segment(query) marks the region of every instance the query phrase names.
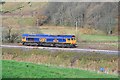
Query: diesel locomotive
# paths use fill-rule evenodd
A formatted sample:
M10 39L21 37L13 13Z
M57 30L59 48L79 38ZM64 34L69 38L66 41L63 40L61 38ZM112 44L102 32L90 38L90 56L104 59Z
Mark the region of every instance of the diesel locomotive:
M77 47L75 36L76 35L55 35L41 34L22 34L22 44L28 46L35 46L33 45L38 46L49 46L56 47L60 47L64 48L64 47L68 48L72 48Z

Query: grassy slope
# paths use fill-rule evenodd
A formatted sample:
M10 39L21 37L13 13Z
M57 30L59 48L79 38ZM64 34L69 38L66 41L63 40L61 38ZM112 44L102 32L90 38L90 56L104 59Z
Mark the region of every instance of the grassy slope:
M18 9L19 7L24 6L21 11L23 12L21 13L26 13L30 12L34 10L39 10L41 6L42 7L47 3L45 2L38 2L40 3L36 2L31 2L32 6L31 4L31 8L30 5L28 3L24 2L6 2L2 7L3 10L5 10L9 11L13 13L19 13L20 11L20 9ZM13 10L15 11L12 11Z
M77 69L63 68L52 66L48 66L35 64L31 63L19 62L13 61L3 60L2 64L3 63L2 67L3 65L3 75L2 73L3 78L10 78L8 77L15 78L27 78L25 77L29 78L27 77L32 78L47 78L45 77L50 78L114 78L118 76L104 74L100 73L102 74L98 74L95 72L91 72Z

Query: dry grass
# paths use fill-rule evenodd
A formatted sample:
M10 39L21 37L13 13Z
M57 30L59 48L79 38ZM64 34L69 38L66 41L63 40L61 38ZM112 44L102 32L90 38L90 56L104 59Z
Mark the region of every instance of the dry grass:
M82 33L80 34L91 34L89 35L94 34L104 34L104 32L97 30L96 30L92 28L81 28L78 30Z
M3 6L2 8L6 10L11 10L11 8L15 8L15 6L18 6L22 3L20 2L21 3L15 2L6 2Z
M32 6L30 8L30 5L26 2L7 2L3 5L2 9L5 10L12 11L10 10L15 10L14 13L18 13L19 14L20 13L20 9L16 9L22 6L24 6L21 11L23 12L21 13L30 13L31 11L43 9L41 8L43 7L48 3L44 2L31 2Z

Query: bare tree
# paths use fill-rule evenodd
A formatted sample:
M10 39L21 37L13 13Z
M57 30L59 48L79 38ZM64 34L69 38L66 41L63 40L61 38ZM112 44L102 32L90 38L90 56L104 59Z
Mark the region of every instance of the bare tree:
M17 24L14 19L10 19L10 20L6 18L7 19L3 19L3 29L7 29L5 30L4 31L2 36L4 40L2 41L11 42L9 43L13 42L12 43L16 41L18 38L18 33L14 32L13 30Z

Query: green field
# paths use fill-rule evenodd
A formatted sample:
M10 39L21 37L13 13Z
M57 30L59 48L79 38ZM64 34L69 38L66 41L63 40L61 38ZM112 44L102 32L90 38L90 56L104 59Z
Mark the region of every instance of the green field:
M98 74L97 72L84 71L84 70L77 69L65 68L53 66L49 66L41 64L37 64L22 62L13 61L7 60L3 60L2 62L3 66L2 64L3 70L2 77L5 78L117 78L117 76L113 75L109 75L101 73Z
M117 43L118 39L118 36L113 36L101 35L86 35L84 34L80 36L81 39L86 41L90 41L101 42L105 42L103 41L107 42L112 41L116 41Z

